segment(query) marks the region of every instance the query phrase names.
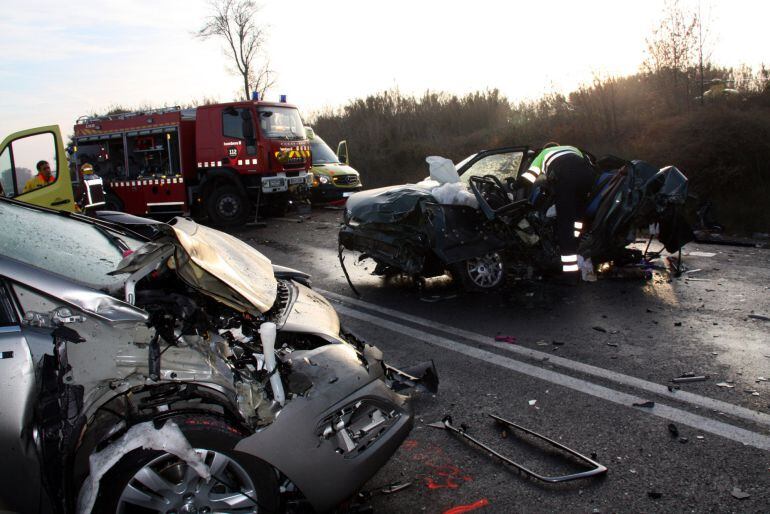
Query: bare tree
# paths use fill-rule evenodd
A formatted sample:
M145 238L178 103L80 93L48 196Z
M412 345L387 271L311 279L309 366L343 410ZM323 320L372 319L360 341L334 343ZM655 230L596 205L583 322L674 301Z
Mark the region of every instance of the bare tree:
M665 80L664 86L673 103L672 107L679 107L683 95L688 104L691 93L689 72L702 55L703 45L702 34L700 30L700 19L697 13L691 13L681 7L679 0L667 0L660 27L653 32L653 36L647 40L647 57L642 65L646 71Z
M257 22L257 15L261 7L252 0L211 0L212 13L207 19L204 26L195 34L201 39L220 38L226 42L226 52L233 60L237 73L242 77L244 98L249 100L251 91L257 91L263 96L268 89L274 84L274 73L270 68L268 58L260 68L256 61L265 44L266 38L266 27Z

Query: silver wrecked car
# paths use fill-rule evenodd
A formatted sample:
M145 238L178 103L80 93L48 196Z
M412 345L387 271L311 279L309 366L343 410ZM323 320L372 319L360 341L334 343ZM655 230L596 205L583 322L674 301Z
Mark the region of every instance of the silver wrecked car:
M178 218L168 225L151 222L152 241L140 234L141 223L122 225L44 209L0 197L0 459L6 471L0 489L0 508L24 512L276 512L298 503L324 512L355 493L388 459L412 428L408 397L395 391L421 386L434 390L438 382L431 362L402 372L383 363L381 352L341 330L336 311L309 286L307 274L275 266L255 249L227 234Z

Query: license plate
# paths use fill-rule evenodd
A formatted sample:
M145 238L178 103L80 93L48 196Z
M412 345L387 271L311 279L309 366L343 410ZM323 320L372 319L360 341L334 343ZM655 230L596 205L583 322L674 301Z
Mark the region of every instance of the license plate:
M344 192L342 196L344 197L348 197L354 194L354 192Z
M288 179L290 184L300 184L305 182L306 181L305 177L292 177Z

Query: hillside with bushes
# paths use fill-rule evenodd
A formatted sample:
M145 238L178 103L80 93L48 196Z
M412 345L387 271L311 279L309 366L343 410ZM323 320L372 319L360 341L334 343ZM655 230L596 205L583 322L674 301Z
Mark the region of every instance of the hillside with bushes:
M770 228L770 213L761 208L770 196L770 91L767 68L755 72L745 67L738 69L708 69L704 75L705 96L697 95L698 69L687 70L675 78L666 70L638 74L628 77L597 80L567 95L553 94L534 102L513 103L494 89L462 96L430 91L419 97L404 95L395 89L352 101L340 109L315 114L312 126L330 143L348 139L353 164L360 172L367 188L421 180L427 175L426 155L442 155L456 162L481 149L524 144L537 147L548 141L580 146L597 155L612 154L631 159L642 159L660 167L674 163L686 173L699 202L713 201L719 220L733 230L766 231Z

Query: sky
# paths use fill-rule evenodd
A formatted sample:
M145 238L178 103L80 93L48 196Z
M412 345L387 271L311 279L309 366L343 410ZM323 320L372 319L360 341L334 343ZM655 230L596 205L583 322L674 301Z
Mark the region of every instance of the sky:
M286 93L307 117L323 109L343 106L350 100L395 87L410 95L432 90L459 94L497 88L511 100L531 99L553 91L566 92L594 77L635 73L644 59L645 41L659 23L664 0L507 1L391 0L382 3L363 0L262 0L261 23L268 27L268 41L265 51L278 78L267 99ZM206 0L57 1L5 0L0 31L0 137L28 127L57 124L69 135L78 116L107 110L110 106L171 105L209 98L230 102L240 91L240 79L228 72L230 64L219 40L201 41L192 35L202 25L210 9ZM702 13L711 33L713 62L722 65L770 63L770 39L766 35L770 3L744 0L700 0ZM699 0L681 0L685 6L697 8Z

